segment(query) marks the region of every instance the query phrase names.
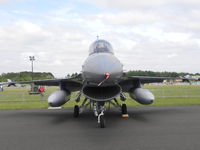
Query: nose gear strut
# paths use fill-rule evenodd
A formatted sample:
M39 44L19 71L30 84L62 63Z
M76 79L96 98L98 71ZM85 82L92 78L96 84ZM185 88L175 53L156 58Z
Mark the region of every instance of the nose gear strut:
M98 123L100 127L100 128L104 128L105 126L104 112L106 109L104 105L105 105L105 102L97 102L97 108L96 106L97 110L98 117L97 115L98 119L97 117L98 121Z

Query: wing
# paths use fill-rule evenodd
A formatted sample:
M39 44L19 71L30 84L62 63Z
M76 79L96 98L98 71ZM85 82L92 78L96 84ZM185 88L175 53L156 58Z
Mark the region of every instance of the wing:
M27 81L13 82L16 84L29 84L33 83L35 85L52 86L63 86L67 89L71 91L71 92L81 90L82 86L82 79L79 77L75 77L73 78L62 79L58 79L42 80Z
M129 92L131 88L135 88L140 86L141 84L150 83L160 83L164 81L165 80L174 80L178 79L182 81L189 81L185 79L187 78L181 78L165 77L159 77L143 76L130 76L130 77L122 79L119 83L121 87L123 92Z
M163 82L165 80L175 79L177 78L167 77L158 77L144 76L130 76L129 78L132 80L137 80L141 81L139 82L143 84L146 83L156 83Z

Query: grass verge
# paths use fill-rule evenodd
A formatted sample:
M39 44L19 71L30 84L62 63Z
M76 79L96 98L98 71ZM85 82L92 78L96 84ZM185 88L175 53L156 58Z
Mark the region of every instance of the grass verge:
M175 106L196 105L200 105L200 86L195 86L187 85L185 86L145 86L145 88L150 89L148 90L152 91L156 98L155 102L150 106ZM57 89L55 88L48 88L45 97L41 98L40 95L29 95L27 91L29 90L25 89L14 89L6 88L6 90L5 91L0 93L0 108L1 110L12 109L45 109L49 107L47 103L47 99L50 93ZM64 105L63 106L64 108L73 107L75 104L74 100L75 98L76 93L72 93L71 100ZM142 106L139 104L135 101L131 99L130 98L127 93L127 100L125 103L129 106Z

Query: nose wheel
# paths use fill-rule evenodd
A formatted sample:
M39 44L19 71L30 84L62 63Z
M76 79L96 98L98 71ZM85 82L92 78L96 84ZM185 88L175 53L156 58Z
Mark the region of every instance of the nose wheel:
M104 115L101 115L101 113L98 117L98 121L100 128L105 128L105 122Z
M74 116L76 119L79 115L79 107L80 106L76 105L74 107Z
M97 103L97 105L94 105L94 114L97 118L97 122L98 122L100 128L105 128L105 123L104 112L106 108L105 109L104 103Z

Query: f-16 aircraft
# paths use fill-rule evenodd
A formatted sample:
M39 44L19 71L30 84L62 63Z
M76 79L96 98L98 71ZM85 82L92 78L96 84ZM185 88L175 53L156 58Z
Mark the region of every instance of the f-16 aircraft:
M7 82L0 82L0 86L4 85L8 85L8 87L12 86L16 86L14 81L13 81L9 79L7 79Z
M196 77L192 77L189 75L185 75L187 76L182 77L183 81L191 83L189 82L191 81L200 81L200 78Z
M79 91L75 100L78 104L82 95L84 99L81 105L76 104L74 107L74 117L78 117L84 108L91 106L95 116L97 117L97 121L100 127L103 128L105 127L105 122L104 115L107 106L111 104L118 108L121 112L123 117L128 117L126 104L120 104L118 100L125 101L126 97L124 93L129 93L130 97L139 103L144 105L148 105L153 103L155 98L153 94L149 90L142 88L142 84L146 83L163 82L163 80L170 78L165 77L160 77L138 76L132 76L128 77L124 76L122 63L119 60L114 54L113 49L111 45L108 41L98 39L92 43L89 49L89 55L82 66L82 73L74 78L61 79L43 80L32 81L22 82L15 82L20 84L33 83L36 85L51 86L59 86L59 90L54 92L49 96L48 100L48 104L52 107L57 107L61 106L70 100L71 93Z

